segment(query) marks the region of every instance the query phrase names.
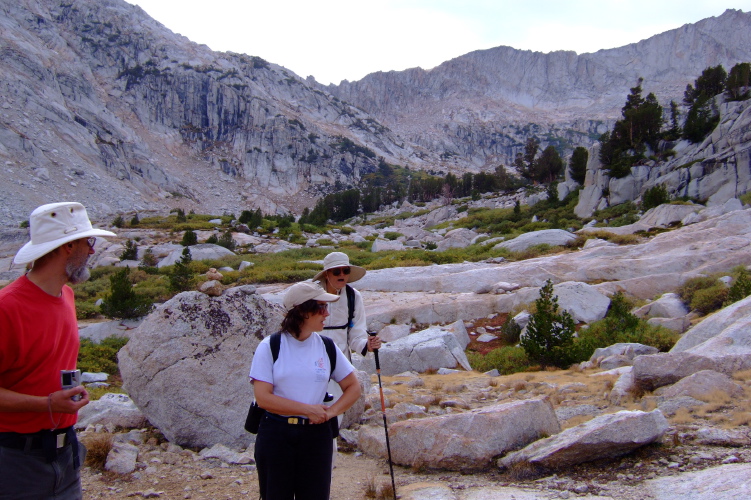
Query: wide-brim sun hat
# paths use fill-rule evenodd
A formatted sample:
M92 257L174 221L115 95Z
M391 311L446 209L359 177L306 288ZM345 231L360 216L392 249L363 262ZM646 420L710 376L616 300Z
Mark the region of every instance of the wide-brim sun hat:
M18 251L13 260L13 264L26 264L36 260L64 244L77 239L100 236L116 237L115 233L100 229L93 228L83 205L76 202L62 202L43 205L37 208L31 213L29 222L31 239Z
M330 269L340 267L350 267L350 273L348 276L348 282L351 283L361 279L366 274L366 270L360 266L350 265L347 254L340 252L331 252L324 258L323 265L323 270L313 277L313 281L322 281L325 273Z
M306 281L295 284L286 290L283 301L283 306L287 312L299 305L309 300L329 302L333 302L339 299L338 295L328 293L317 283L313 281Z

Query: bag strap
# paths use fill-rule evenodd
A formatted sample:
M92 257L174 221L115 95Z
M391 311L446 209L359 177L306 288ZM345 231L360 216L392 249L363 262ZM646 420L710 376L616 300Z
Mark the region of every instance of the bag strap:
M324 330L337 330L347 328L349 333L349 329L353 326L353 321L355 310L355 294L354 290L351 286L347 284L345 290L346 290L348 309L348 317L347 324L342 325L338 326L328 326L324 327Z
M331 370L329 378L331 378L336 367L336 351L337 347L332 339L326 336L320 336L324 343L330 363ZM281 340L281 332L272 333L270 340L270 345L273 361L275 363L279 356Z

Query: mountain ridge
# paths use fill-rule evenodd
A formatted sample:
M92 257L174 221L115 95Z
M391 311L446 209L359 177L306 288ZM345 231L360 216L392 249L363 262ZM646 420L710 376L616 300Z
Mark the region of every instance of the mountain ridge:
M32 208L54 199L78 199L86 204L93 216L179 208L220 214L260 208L266 213L300 212L322 195L357 184L383 161L416 169L461 173L507 165L531 134L561 145L564 154L575 145L590 146L613 118L580 115L559 123L544 123L545 110L530 111L524 104L546 88L519 81L516 88L496 88L491 95L470 93L479 83L490 81L494 67L483 62L489 52L524 61L525 52L503 47L473 52L433 68L458 68L451 77L438 82L422 69L389 74L394 84L385 85L378 73L334 90L255 56L211 50L169 30L137 7L120 0L67 0L22 0L0 5L0 65L1 85L0 153L8 188L0 193L0 224L12 226L26 219ZM728 10L721 17L702 21L710 32L727 33L725 26L751 26L751 14ZM613 90L608 109L618 109L626 97ZM369 85L373 86L369 102L351 89ZM500 97L524 91L528 97L517 102L501 101ZM741 55L751 61L749 30L743 29L741 39L749 42ZM525 65L528 81L534 80L534 66ZM561 52L554 57L579 58L572 52ZM411 95L419 95L426 106L418 107ZM597 52L616 59L613 49ZM535 60L553 57L538 53ZM582 63L584 74L593 67Z

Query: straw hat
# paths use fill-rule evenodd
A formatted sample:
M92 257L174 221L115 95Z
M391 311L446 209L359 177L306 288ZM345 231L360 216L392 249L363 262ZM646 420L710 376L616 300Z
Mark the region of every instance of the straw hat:
M24 264L34 261L66 243L74 240L96 236L116 236L116 234L109 231L93 228L83 205L76 202L63 202L43 205L34 210L30 216L30 232L31 240L20 249L13 260L14 264Z
M295 307L309 300L314 300L328 302L333 302L339 299L338 295L327 293L319 284L312 281L304 281L291 286L287 291L283 300L283 305L286 311L288 312Z
M348 276L348 283L354 282L362 278L366 274L366 270L359 266L350 265L347 254L340 252L330 252L324 259L323 263L324 267L322 271L317 274L313 277L313 281L322 281L323 277L327 270L339 267L350 267L350 273Z

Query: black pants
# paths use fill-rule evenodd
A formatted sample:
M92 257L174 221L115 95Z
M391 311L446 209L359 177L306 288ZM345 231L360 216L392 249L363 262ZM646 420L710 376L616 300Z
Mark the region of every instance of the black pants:
M265 500L328 500L330 492L332 457L333 452L332 441L332 427L327 423L316 425L293 425L273 419L266 414L261 422L255 445L255 455L261 498Z

